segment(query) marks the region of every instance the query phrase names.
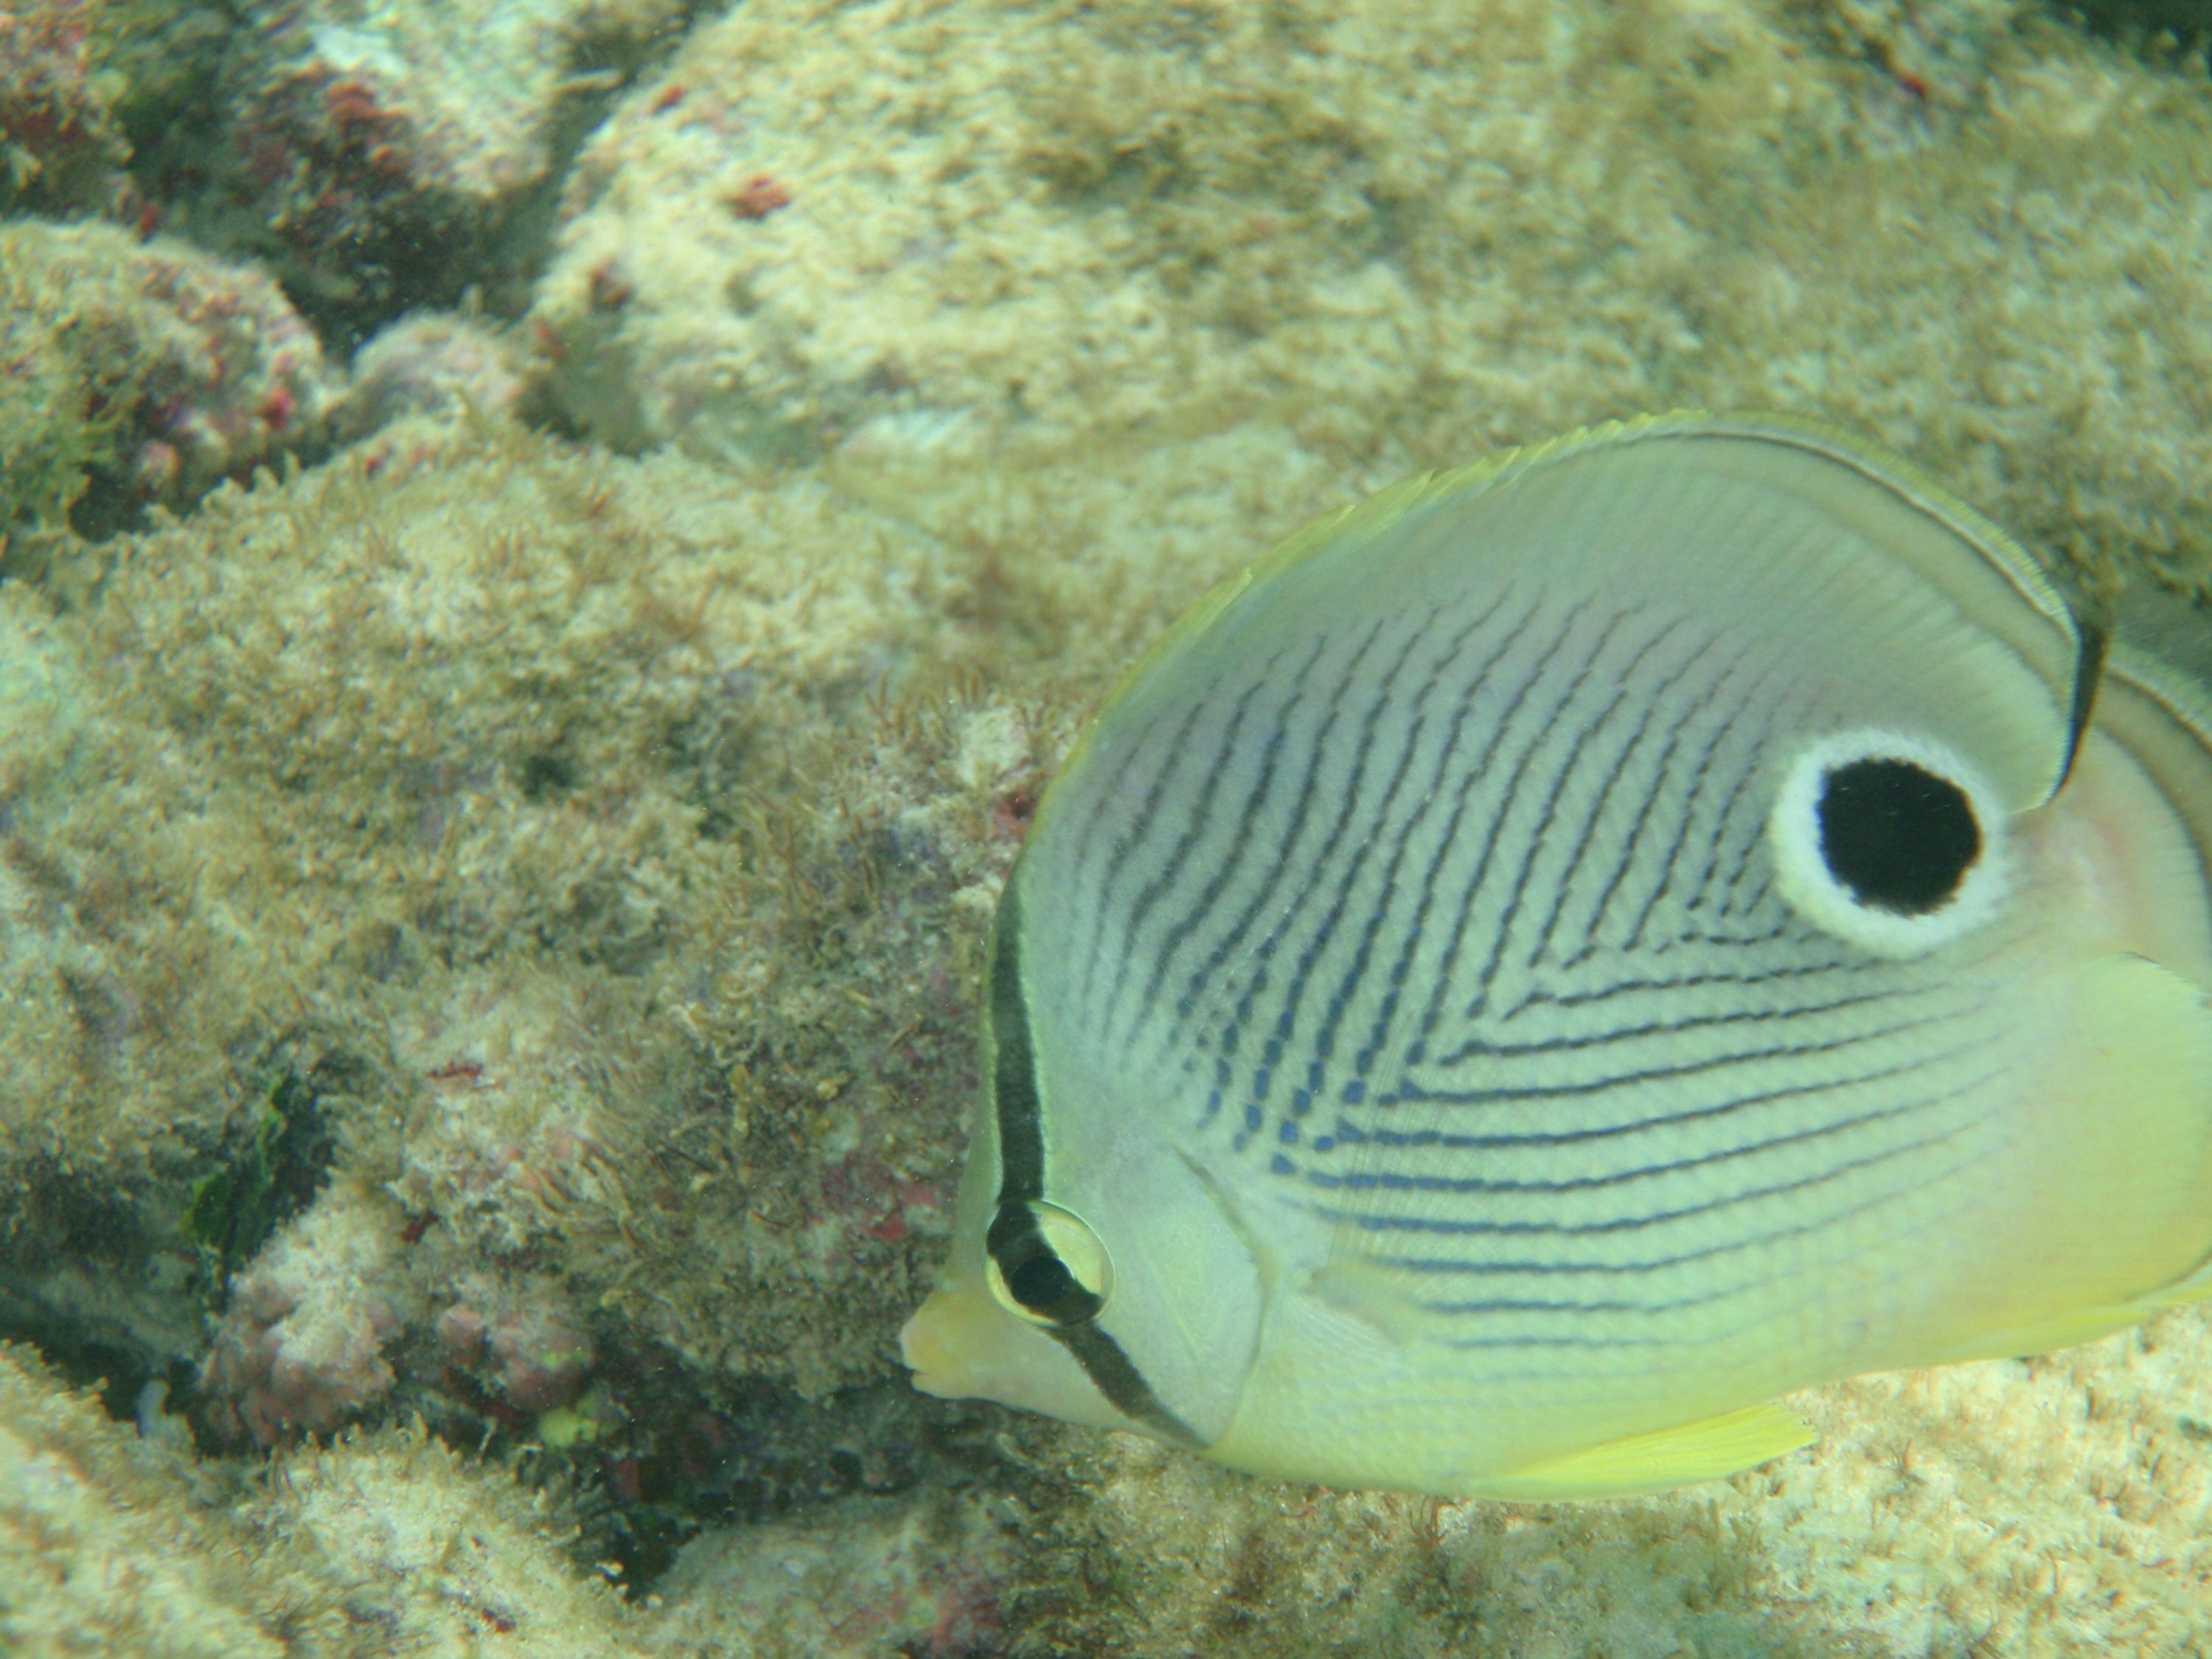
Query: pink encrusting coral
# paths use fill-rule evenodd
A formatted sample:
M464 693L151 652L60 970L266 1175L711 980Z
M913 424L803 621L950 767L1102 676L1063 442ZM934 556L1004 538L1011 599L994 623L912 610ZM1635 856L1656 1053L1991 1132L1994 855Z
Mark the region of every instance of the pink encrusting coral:
M351 380L333 416L333 425L342 437L356 438L407 416L501 416L514 411L523 392L522 370L516 353L504 336L482 322L447 313L422 313L401 318L368 340L353 356Z
M573 1403L591 1375L597 1354L561 1284L548 1275L517 1275L507 1280L479 1272L465 1274L461 1288L465 1297L447 1306L435 1319L435 1334L450 1366L475 1376L489 1405L532 1417Z
M969 1659L1007 1650L1000 1598L1017 1565L1017 1541L973 1494L905 1503L848 1498L806 1516L700 1540L684 1551L665 1581L672 1605L663 1635L672 1653L685 1651L682 1643L710 1643L714 1631L743 1612L758 1632L761 1659Z
M386 1350L419 1308L404 1273L394 1271L402 1221L391 1200L349 1182L336 1183L235 1279L201 1380L210 1427L222 1437L270 1445L303 1433L328 1433L388 1393L396 1379Z

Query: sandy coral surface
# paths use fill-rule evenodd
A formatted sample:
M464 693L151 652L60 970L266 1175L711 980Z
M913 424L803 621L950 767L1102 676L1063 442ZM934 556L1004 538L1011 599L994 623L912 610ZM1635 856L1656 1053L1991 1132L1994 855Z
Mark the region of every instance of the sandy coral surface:
M2212 87L2201 67L1995 0L1188 6L750 1L736 8L538 6L441 58L457 12L288 3L205 55L217 124L289 147L223 213L144 112L175 100L117 40L86 46L173 223L267 269L109 223L15 217L0 234L0 1650L11 1654L1189 1655L2179 1655L2212 1648L2212 1322L2193 1312L2055 1358L1861 1380L1802 1399L1820 1447L1706 1489L1583 1508L1457 1504L1267 1486L1151 1445L912 1394L894 1340L943 1249L973 1095L975 969L998 884L1081 717L1177 610L1307 517L1415 470L1592 421L1688 403L1817 412L1884 437L2059 558L2206 588L2212 545Z

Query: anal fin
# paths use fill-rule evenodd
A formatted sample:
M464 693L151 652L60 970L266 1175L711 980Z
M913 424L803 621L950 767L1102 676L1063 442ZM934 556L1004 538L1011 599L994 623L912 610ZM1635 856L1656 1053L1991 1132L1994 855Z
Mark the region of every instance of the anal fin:
M1474 1495L1515 1502L1611 1498L1654 1493L1694 1482L1724 1477L1812 1443L1817 1436L1796 1415L1771 1404L1743 1408L1682 1426L1621 1438L1561 1458L1522 1468L1483 1482Z

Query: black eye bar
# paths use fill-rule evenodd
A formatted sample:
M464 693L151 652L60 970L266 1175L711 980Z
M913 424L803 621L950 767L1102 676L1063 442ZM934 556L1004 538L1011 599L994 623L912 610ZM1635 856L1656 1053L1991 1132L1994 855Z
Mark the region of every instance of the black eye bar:
M1049 1260L1079 1294L1086 1295L1042 1237L1032 1204L1043 1199L1044 1159L1040 1100L1021 964L1021 913L1018 869L1009 878L996 915L985 1010L991 1057L990 1083L998 1131L1000 1176L998 1211L985 1239L986 1248L1015 1299L1052 1322L1042 1328L1066 1348L1102 1395L1121 1413L1175 1443L1200 1449L1206 1440L1163 1404L1119 1344L1094 1322L1100 1304L1073 1322L1063 1324L1052 1310L1034 1307L1024 1294L1024 1276L1039 1257ZM1042 1292L1044 1285L1032 1279L1030 1285Z

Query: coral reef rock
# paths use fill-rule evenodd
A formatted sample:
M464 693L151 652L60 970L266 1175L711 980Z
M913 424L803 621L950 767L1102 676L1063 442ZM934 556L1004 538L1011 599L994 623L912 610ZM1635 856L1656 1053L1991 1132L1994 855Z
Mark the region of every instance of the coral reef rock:
M380 1659L394 1654L471 1652L489 1638L503 1638L501 1650L546 1659L620 1658L640 1651L629 1637L635 1621L602 1579L577 1573L566 1553L574 1529L556 1499L469 1464L416 1431L396 1430L292 1456L259 1497L179 1449L109 1419L96 1403L67 1394L21 1352L0 1347L0 1650L16 1659L129 1654L135 1659Z
M90 527L112 528L149 504L184 507L225 477L241 477L292 448L318 441L331 392L319 343L266 275L164 237L144 242L112 225L20 222L0 224L0 528L21 518L57 518L74 507Z
M30 0L0 11L0 212L33 211L50 214L96 211L121 202L128 189L121 169L131 151L111 106L118 79L100 70L94 49L94 0Z
M682 0L492 0L367 4L359 0L252 0L216 76L226 119L216 189L189 204L197 234L267 258L305 308L347 341L410 307L451 305L469 281L497 285L526 263L533 204L574 130L685 12Z
M351 380L331 418L340 436L355 439L405 416L503 415L514 410L524 391L521 368L511 343L499 332L468 318L444 313L417 313L400 319L368 340L353 356Z

